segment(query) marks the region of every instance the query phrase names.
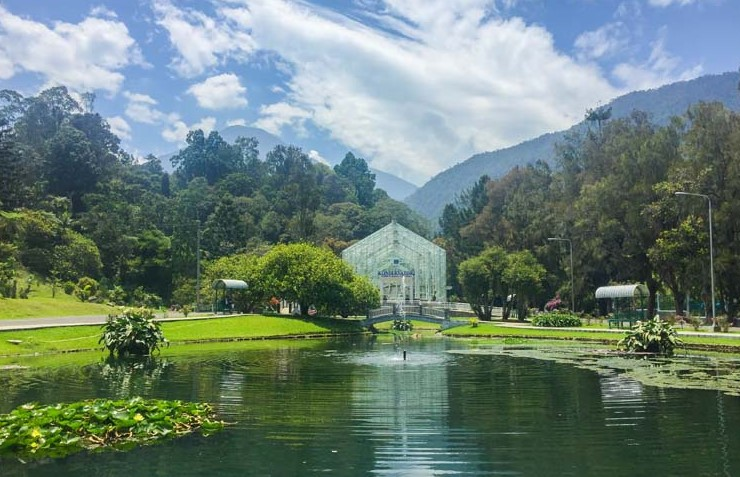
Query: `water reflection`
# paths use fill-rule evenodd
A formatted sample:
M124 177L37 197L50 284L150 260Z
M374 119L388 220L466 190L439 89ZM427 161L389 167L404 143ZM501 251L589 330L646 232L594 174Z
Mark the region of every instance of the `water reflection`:
M85 454L68 459L24 465L5 459L0 460L0 475L60 476L186 476L377 476L438 475L475 476L519 475L532 476L626 476L715 475L740 473L730 454L739 448L740 399L711 391L683 390L646 386L611 370L598 373L547 360L508 356L505 350L473 350L464 342L441 339L407 339L400 343L388 337L322 341L230 344L206 353L199 349L181 357L162 357L142 364L98 362L81 367L0 371L0 381L6 387L0 400L2 413L31 400L48 403L99 397L139 396L212 402L221 416L235 424L209 439L194 436L125 453Z

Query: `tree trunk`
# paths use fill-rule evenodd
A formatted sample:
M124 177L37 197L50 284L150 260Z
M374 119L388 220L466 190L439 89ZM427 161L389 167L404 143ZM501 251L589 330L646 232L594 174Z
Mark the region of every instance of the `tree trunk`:
M656 309L657 299L658 283L651 275L646 282L649 292L647 310L647 319L653 319L656 314L657 314Z

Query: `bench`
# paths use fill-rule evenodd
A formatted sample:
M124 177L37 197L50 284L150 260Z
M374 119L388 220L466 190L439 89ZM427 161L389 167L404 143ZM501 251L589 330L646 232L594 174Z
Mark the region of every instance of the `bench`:
M631 329L635 323L640 320L636 318L632 318L627 317L623 318L612 318L608 319L608 325L609 329L615 327L619 328L623 328L626 323L630 329Z

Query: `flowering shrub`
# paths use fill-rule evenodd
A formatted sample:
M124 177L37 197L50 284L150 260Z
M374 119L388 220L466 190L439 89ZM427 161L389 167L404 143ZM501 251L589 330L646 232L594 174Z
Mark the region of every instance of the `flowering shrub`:
M556 297L550 300L546 303L544 307L545 311L549 312L560 309L562 306L562 302L558 294Z
M565 313L551 312L549 313L541 314L534 317L532 321L532 325L543 327L580 327L582 323L581 319L576 315Z

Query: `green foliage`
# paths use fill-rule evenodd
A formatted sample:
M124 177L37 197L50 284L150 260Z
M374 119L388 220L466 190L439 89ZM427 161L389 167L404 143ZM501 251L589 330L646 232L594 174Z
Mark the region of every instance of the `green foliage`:
M368 286L369 282L357 279L351 267L329 250L306 244L290 244L273 247L261 260L260 272L266 295L270 297L274 296L290 302L297 302L301 307L301 315L307 315L308 306L313 305L321 315L345 314L364 313L364 308L379 306L379 295L373 286Z
M652 320L638 321L635 325L618 344L618 348L631 352L642 352L663 354L668 356L672 355L676 347L683 345L683 341L678 337L673 327L668 323L662 320L656 315Z
M582 326L582 322L581 318L573 314L558 312L551 312L549 313L539 314L532 319L531 324L540 327L578 327Z
M130 308L125 310L120 315L110 316L103 328L103 332L98 344L103 344L105 349L109 350L111 356L123 357L152 355L154 351L158 351L160 344L168 342L163 335L159 322L155 320L151 310L143 308Z
M83 302L92 300L97 297L99 289L99 283L94 279L87 277L81 277L77 283L74 288L74 295L79 298Z
M66 404L45 405L25 404L6 414L0 415L0 455L11 455L23 459L57 457L67 456L83 450L95 451L107 449L125 449L154 443L164 439L178 437L200 430L205 436L223 428L224 422L216 419L209 404L203 403L191 403L175 400L147 400L138 397L126 400L95 399Z

